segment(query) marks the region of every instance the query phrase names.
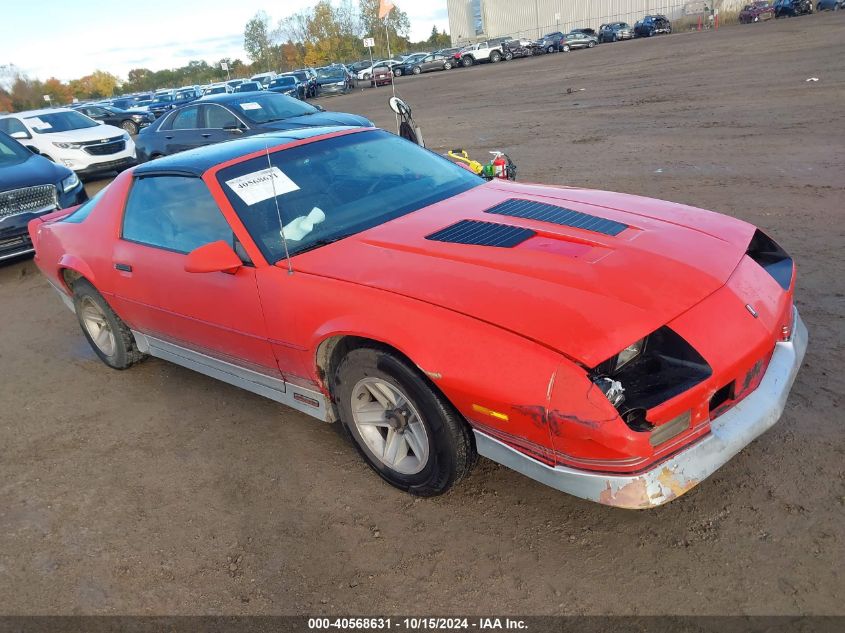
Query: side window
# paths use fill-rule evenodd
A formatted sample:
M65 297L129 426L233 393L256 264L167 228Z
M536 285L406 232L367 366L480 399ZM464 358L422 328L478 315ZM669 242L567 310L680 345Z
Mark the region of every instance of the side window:
M222 106L216 105L204 105L206 128L220 129L232 126L239 127L241 123L238 118Z
M27 138L31 138L31 136L26 128L20 120L16 118L10 117L11 118L0 119L0 130L10 135L17 132L22 132L26 134Z
M131 188L124 215L122 237L127 240L182 253L187 253L203 245L220 240L232 244L233 233L203 181L199 178L175 176L155 176L136 180Z
M174 116L171 123L171 129L175 130L192 129L196 129L198 126L198 106L191 106L178 111Z

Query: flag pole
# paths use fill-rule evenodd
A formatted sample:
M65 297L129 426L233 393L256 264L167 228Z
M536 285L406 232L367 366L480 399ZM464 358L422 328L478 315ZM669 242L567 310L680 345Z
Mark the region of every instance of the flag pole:
M388 59L392 59L392 55L390 45L389 31L387 22L390 12L394 7L392 3L381 0L380 5L380 15L385 8L388 10L384 13L383 21L387 45ZM396 97L395 82L395 75L391 69L391 88L393 97ZM399 114L395 112L397 135L400 133Z

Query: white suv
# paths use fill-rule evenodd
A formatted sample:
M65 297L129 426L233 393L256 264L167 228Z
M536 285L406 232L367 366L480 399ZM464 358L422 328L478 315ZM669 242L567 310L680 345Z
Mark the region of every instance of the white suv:
M136 164L136 152L134 143L126 132L120 128L101 124L75 110L61 108L26 111L0 117L0 131L5 132L32 150L57 163L68 167L80 175L104 171L121 170Z

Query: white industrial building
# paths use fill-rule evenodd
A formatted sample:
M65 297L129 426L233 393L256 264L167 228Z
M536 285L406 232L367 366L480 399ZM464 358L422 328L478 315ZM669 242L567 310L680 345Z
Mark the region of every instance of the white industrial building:
M567 32L574 28L597 28L604 23L623 21L633 24L647 14L662 14L671 20L703 13L705 7L720 10L733 10L745 4L740 0L504 0L447 0L450 33L453 45L460 45L485 39L506 36L536 39L549 32L558 31Z

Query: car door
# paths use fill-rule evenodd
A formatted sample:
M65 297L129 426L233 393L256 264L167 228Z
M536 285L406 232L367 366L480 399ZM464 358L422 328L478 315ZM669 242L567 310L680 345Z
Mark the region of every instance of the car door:
M427 72L435 69L435 63L436 56L432 55L427 55L418 64L423 72Z
M280 373L269 341L258 294L255 269L248 261L235 272L190 273L185 271L186 255L196 248L220 240L232 245L246 257L233 232L202 179L198 177L162 174L135 177L126 204L119 238L115 242L112 254L113 296L115 308L133 329L171 344L198 352L273 376Z
M204 144L211 144L239 138L250 131L245 122L225 107L219 104L210 103L200 106L199 120L201 126L200 137L204 140Z
M199 117L200 105L191 105L177 110L168 115L168 119L163 123L159 131L164 137L163 147L165 154L173 154L207 144L206 139L202 135Z

